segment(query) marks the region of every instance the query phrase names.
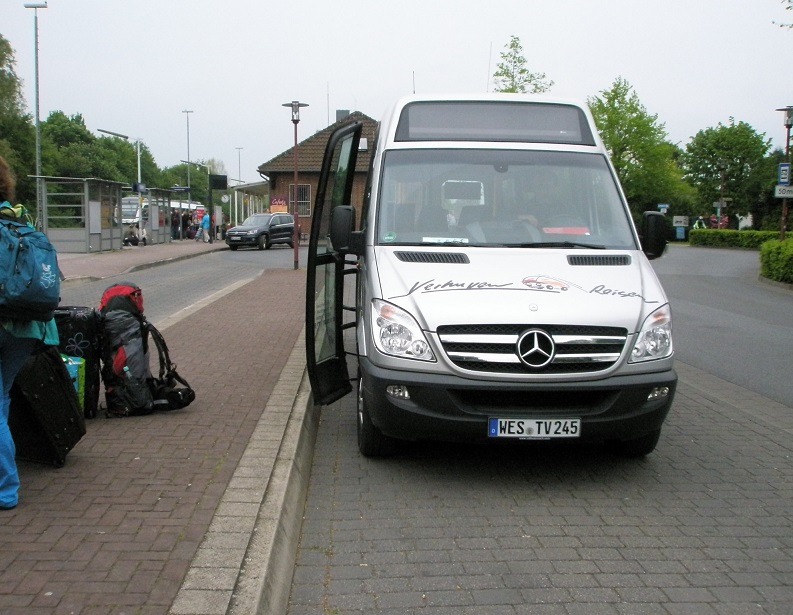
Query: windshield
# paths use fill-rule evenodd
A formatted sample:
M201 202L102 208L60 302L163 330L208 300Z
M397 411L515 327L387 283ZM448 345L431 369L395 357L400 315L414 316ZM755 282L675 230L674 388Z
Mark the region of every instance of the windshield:
M377 243L381 245L466 244L481 246L564 246L577 245L616 249L636 248L630 222L605 158L598 154L563 152L496 150L425 150L386 151L380 190L377 227Z
M250 216L243 221L242 226L259 226L266 225L271 217L270 213L265 215L256 215Z

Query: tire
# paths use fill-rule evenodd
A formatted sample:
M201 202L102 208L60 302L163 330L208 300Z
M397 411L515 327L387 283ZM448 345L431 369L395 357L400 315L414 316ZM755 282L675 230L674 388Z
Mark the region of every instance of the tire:
M238 246L234 245L231 245L229 246L230 250L235 251L237 250Z
M634 439L615 442L611 444L611 451L618 455L627 458L636 458L643 457L653 452L660 438L661 430L660 428L641 437Z
M269 244L268 235L264 234L258 237L257 247L259 250L268 249L269 249Z
M382 457L391 455L396 452L396 440L384 435L372 422L369 413L368 408L371 403L364 391L362 380L359 377L357 399L357 437L359 450L362 455L366 457Z

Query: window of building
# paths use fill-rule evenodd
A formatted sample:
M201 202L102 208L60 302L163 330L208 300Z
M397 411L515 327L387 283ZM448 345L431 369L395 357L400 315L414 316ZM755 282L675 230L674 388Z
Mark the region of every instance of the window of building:
M298 184L298 215L301 217L311 217L311 186L307 184ZM289 210L290 212L294 211L293 207L294 201L294 184L289 184Z

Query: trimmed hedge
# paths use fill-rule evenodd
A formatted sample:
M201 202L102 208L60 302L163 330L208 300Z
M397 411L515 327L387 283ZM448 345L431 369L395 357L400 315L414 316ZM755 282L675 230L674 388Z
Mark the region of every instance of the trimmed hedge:
M760 249L761 275L769 279L785 283L793 284L793 239L786 239L785 241L771 240L764 243Z
M779 231L774 231L695 229L691 229L689 233L689 244L695 246L756 249L760 250L761 269L760 273L765 278L779 282L793 284L793 238L779 241Z
M689 241L691 246L700 246L726 248L740 248L759 249L765 242L779 238L779 231L774 231L736 230L692 229L689 233Z

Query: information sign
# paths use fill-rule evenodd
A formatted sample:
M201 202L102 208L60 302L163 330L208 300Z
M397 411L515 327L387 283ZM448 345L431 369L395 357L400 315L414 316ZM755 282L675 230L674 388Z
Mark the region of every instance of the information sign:
M777 185L775 188L775 197L780 198L793 198L793 186Z
M790 185L791 175L791 164L787 163L782 163L778 165L778 184L786 186Z

